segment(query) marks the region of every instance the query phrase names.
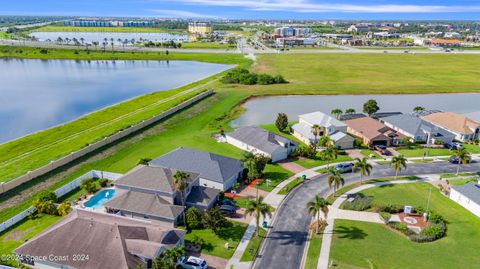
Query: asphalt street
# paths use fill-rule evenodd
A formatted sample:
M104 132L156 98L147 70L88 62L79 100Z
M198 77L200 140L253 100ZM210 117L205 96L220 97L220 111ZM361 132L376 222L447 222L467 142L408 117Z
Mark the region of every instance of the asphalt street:
M277 209L275 218L271 229L259 252L259 256L254 264L254 268L264 269L267 268L280 268L291 269L300 268L308 234L308 229L311 222L311 217L307 215L306 204L317 194L325 197L331 192L326 181L327 175L322 175L310 180L294 190L288 195L281 206ZM401 172L398 176L413 175L449 173L456 171L456 165L445 162L433 162L435 163L417 164L409 164L407 170ZM370 176L363 179L379 178L393 176L395 171L388 165L374 167ZM359 181L359 174L353 173L343 174L346 185ZM480 163L476 162L471 164L462 165L461 171L471 171L475 172L480 170Z

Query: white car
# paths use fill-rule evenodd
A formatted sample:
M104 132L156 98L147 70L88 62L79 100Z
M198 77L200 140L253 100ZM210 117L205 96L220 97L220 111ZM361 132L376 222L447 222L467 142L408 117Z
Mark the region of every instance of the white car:
M180 258L177 263L179 265L183 267L181 268L188 269L207 269L208 267L207 262L203 259L197 257L191 256L187 258L185 257Z

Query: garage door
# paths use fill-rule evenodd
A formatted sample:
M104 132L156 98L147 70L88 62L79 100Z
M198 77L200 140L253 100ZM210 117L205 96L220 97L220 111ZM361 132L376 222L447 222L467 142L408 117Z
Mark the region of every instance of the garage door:
M386 145L388 144L387 141L381 140L377 141L373 141L372 144L373 145L375 146L376 145L388 146Z

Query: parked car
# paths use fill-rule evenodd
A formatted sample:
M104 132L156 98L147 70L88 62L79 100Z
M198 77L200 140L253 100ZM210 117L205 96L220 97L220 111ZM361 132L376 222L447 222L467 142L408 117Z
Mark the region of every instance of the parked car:
M464 149L464 147L461 143L455 142L451 142L453 143L448 143L444 144L444 147L451 150L457 150L458 148L463 149Z
M382 155L388 156L392 154L391 153L387 148L385 145L375 145L373 149L377 151Z
M353 163L342 163L340 164L339 164L334 167L334 171L341 173L353 172Z
M203 259L197 257L191 256L187 258L186 257L182 257L178 260L177 264L183 268L186 269L204 269L208 268L207 262Z
M228 199L224 199L221 203L221 205L226 205L230 206L235 207L236 205L234 201Z
M221 212L228 216L235 216L236 214L236 208L234 206L226 205L221 205L219 209Z
M458 158L456 157L451 157L449 160L450 163L454 164L458 164ZM471 159L467 159L466 163L470 163L471 161Z

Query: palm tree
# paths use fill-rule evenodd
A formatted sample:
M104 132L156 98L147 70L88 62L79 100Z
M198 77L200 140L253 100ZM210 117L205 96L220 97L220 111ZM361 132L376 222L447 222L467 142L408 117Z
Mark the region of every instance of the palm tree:
M336 119L340 119L339 118L343 113L343 111L341 109L337 108L335 110L334 108L331 112L332 115L335 116Z
M400 155L392 157L391 164L393 167L395 171L395 179L397 179L398 173L400 171L407 168L407 160L403 155Z
M426 109L424 107L420 106L416 106L415 108L414 106L413 112L418 112L423 111Z
M317 143L318 141L318 137L320 133L321 127L317 124L315 124L311 127L312 131L311 129L313 136L314 134L315 140L314 142Z
M188 180L190 179L190 175L188 173L181 171L177 171L174 176L174 186L177 191L180 192L181 198L182 207L185 207L185 191L188 187L189 183ZM183 220L186 226L185 210L183 210L182 215Z
M360 183L363 184L363 177L370 174L373 167L372 166L369 162L368 164L368 159L365 157L361 159L359 158L355 158L355 162L356 161L353 167L354 172L355 171L359 170L360 174Z
M259 196L254 200L249 200L247 206L245 210L245 216L248 215L255 215L256 219L256 233L258 237L259 235L260 215L264 218L267 216L271 217L272 215L272 208L267 204L263 202L264 197L263 196Z
M84 43L85 39L82 37L80 39L82 46Z
M345 183L344 179L343 178L340 173L339 173L332 168L328 170L329 174L330 174L327 179L329 187L330 188L332 188L332 184L334 188L334 197L336 192L339 187L344 185Z
M466 150L461 148L457 148L453 154L452 154L451 158L454 158L458 162L457 167L456 175L458 176L459 175L460 165L463 164L467 163L467 161L471 160L471 158L470 153Z
M329 203L322 197L316 194L312 201L308 202L307 205L307 210L309 215L316 216L317 220L316 233L317 235L319 233L320 219L320 212L323 212L325 220L327 219L328 211L328 207Z
M323 159L327 161L327 170L329 167L329 165L332 160L337 159L338 155L338 149L333 145L328 145L321 153L322 160Z
M323 136L319 139L318 144L321 147L325 147L334 145L334 141L330 138L332 137L327 136Z
M345 114L353 114L357 111L355 109L351 108L347 109L346 108Z

